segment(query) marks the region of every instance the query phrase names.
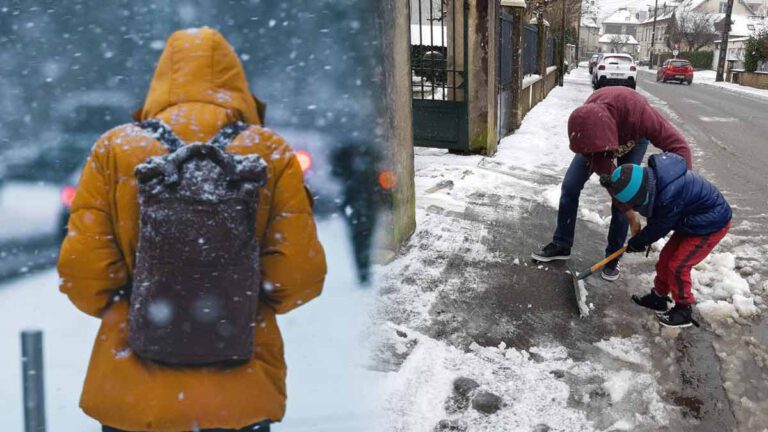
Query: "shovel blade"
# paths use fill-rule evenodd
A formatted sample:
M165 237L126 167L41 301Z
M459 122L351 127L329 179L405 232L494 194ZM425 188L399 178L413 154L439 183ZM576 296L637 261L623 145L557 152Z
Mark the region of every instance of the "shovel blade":
M583 281L578 277L579 273L573 269L569 267L568 269L571 276L573 287L575 297L579 314L581 318L587 317L589 314L589 308L586 302L587 297L587 293L586 288Z

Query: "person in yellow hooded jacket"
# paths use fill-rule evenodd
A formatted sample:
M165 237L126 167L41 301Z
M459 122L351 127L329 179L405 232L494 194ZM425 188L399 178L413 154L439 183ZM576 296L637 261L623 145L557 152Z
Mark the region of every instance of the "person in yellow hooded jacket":
M209 430L268 430L270 423L283 419L286 402L286 368L281 337L275 315L286 313L320 295L326 274L325 254L317 236L310 199L306 193L301 168L289 145L275 133L263 127L257 100L252 95L242 66L228 42L215 30L205 28L177 31L168 40L156 68L143 108L135 114L135 121L162 120L183 142L203 142L214 136L223 126L239 120L251 125L230 144L226 151L239 155L258 154L267 164L267 183L261 191L255 231L261 245L260 261L262 280L269 281L270 289L262 290L252 360L235 367L171 367L141 359L128 348L128 298L120 293L130 283L135 266L139 224L139 207L134 169L149 158L167 153L165 147L131 123L106 132L95 145L84 167L59 258L60 288L80 310L102 320L96 336L80 402L84 412L104 425L104 431L147 431L170 432Z

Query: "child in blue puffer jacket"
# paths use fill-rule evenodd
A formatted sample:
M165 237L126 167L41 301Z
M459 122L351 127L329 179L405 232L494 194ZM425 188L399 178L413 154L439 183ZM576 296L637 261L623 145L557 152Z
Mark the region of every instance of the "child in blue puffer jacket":
M651 293L641 297L633 294L632 299L639 305L659 312L659 323L671 327L687 327L692 324L691 309L694 299L691 289L691 269L709 255L729 230L732 217L731 207L716 187L700 176L688 170L686 160L676 154L662 153L650 157L646 168L632 164L625 164L616 169L611 176L602 177L601 182L616 200L628 204L647 219L647 226L629 240L627 252L643 252L646 248L672 231L674 233L663 249L656 265L656 275ZM670 293L674 302L674 307L670 308Z

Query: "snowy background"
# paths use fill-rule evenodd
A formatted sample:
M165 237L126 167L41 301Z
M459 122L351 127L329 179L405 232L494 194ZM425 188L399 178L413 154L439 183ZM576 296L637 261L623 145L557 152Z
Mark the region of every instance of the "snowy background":
M220 31L235 48L250 80L251 90L268 105L266 124L283 135L296 148L310 152L314 164L307 181L322 195L316 202L324 205L318 228L329 259L329 273L323 296L279 320L283 331L288 367L288 412L284 422L275 431L368 431L376 424L378 373L369 371L366 338L361 335L375 294L357 285L347 227L339 216L331 214L340 188L330 174L328 157L334 147L353 139L356 145L372 145L371 127L378 93L375 34L376 19L373 0L323 0L301 3L273 0L186 0L174 2L11 0L0 3L0 162L0 343L0 414L5 430L22 430L19 331L27 327L44 329L48 423L50 431L96 431L99 427L76 407L97 323L77 311L57 289L57 275L52 268L58 246L63 208L60 194L65 186L76 184L78 170L99 134L116 125L131 121L130 114L141 105L156 63L168 36L177 29L207 25Z

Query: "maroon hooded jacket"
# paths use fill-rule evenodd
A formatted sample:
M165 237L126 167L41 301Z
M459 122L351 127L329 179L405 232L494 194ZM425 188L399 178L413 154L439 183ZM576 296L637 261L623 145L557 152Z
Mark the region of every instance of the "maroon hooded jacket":
M596 91L580 107L573 111L569 119L568 128L571 150L586 157L590 162L592 171L600 175L610 175L616 167L614 159L629 152L639 140L645 138L658 148L667 152L678 154L687 161L688 169L692 168L691 152L688 144L680 132L675 129L663 116L652 107L644 97L635 91L624 87L607 87Z

